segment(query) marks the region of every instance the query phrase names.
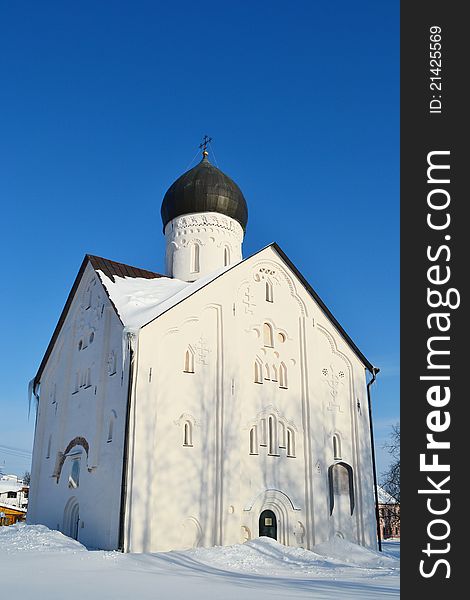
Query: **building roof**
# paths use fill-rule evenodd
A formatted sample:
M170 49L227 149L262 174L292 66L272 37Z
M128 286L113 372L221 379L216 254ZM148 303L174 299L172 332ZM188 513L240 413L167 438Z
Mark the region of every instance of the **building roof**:
M397 500L385 490L380 486L377 486L377 490L378 502L380 504L398 504Z
M176 217L188 214L210 212L220 213L237 220L245 231L248 218L248 211L245 199L238 185L229 177L216 167L210 163L205 155L200 163L179 177L170 187L165 194L161 208L161 213L164 230L168 222Z
M88 258L95 270L100 270L114 282L114 276L153 279L161 277L164 277L164 275L151 271L135 267L122 263L96 256L87 254L85 259Z
M38 383L59 334L88 263L97 271L102 271L111 281L115 281L115 276L120 277L125 277L151 279L164 277L164 275L100 257L94 255L86 254L81 265L58 321L37 372L33 380L33 386ZM111 298L110 299L119 317L119 314Z
M34 380L34 384L38 383L56 341L88 262L95 269L117 314L123 325L130 328L139 329L175 306L225 273L237 267L239 263L216 271L205 277L190 283L167 277L158 273L87 254L83 261L51 339ZM363 354L305 278L275 242L266 247L272 248L295 274L307 290L331 321L339 333L369 371L373 373L378 371ZM257 256L263 249L251 256Z

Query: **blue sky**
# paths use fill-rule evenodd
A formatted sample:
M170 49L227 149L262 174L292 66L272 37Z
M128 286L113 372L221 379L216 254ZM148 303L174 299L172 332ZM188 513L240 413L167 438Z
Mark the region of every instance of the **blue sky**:
M387 465L388 455L381 448L399 414L399 1L278 2L274 1L227 2L83 1L78 3L45 0L41 2L0 2L0 130L1 284L0 304L4 336L0 365L0 446L31 450L35 416L28 417L27 384L36 371L85 252L163 272L164 245L159 212L164 191L191 163L203 133L211 134L217 165L239 183L249 205L249 221L244 246L245 257L275 240L306 277L371 362L382 368L373 395L379 472ZM0 449L0 465L8 472L23 473L29 460Z

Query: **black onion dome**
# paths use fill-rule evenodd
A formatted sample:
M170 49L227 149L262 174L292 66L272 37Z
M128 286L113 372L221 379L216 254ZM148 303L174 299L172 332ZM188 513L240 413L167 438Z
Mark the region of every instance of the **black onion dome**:
M164 229L169 221L178 216L194 213L209 212L217 212L232 218L239 222L243 229L247 227L248 213L246 201L238 185L229 177L210 163L206 155L199 164L179 177L170 187L165 194L161 208L161 213Z

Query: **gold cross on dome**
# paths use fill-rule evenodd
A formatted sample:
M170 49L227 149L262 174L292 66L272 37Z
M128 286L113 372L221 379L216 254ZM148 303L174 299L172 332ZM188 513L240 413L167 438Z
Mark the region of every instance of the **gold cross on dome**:
M208 154L207 150L207 146L212 140L212 138L207 136L208 135L204 135L202 142L199 146L199 148L203 150L203 157L207 156Z

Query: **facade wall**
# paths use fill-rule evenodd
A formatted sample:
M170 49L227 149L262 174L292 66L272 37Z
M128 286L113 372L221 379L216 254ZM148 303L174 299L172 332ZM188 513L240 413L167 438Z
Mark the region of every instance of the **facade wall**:
M264 509L272 510L276 516L279 542L311 548L335 535L375 548L376 534L372 468L365 368L340 336L335 327L272 248L268 248L211 283L140 331L136 364L136 376L131 419L132 442L129 459L126 535L126 549L131 551L168 550L193 546L237 543L259 535L259 516ZM185 427L191 432L190 445L185 438ZM256 426L256 442L249 437Z
M166 249L166 272L169 276L186 281L194 281L215 271L225 266L235 264L242 260L241 247L244 235L242 227L236 220L218 213L209 212L179 216L171 220L165 227Z
M28 523L41 523L75 537L88 546L109 549L117 548L118 540L123 448L127 401L128 367L122 360L122 326L93 268L88 264L41 379L34 443ZM74 480L73 462L80 462L78 488Z

